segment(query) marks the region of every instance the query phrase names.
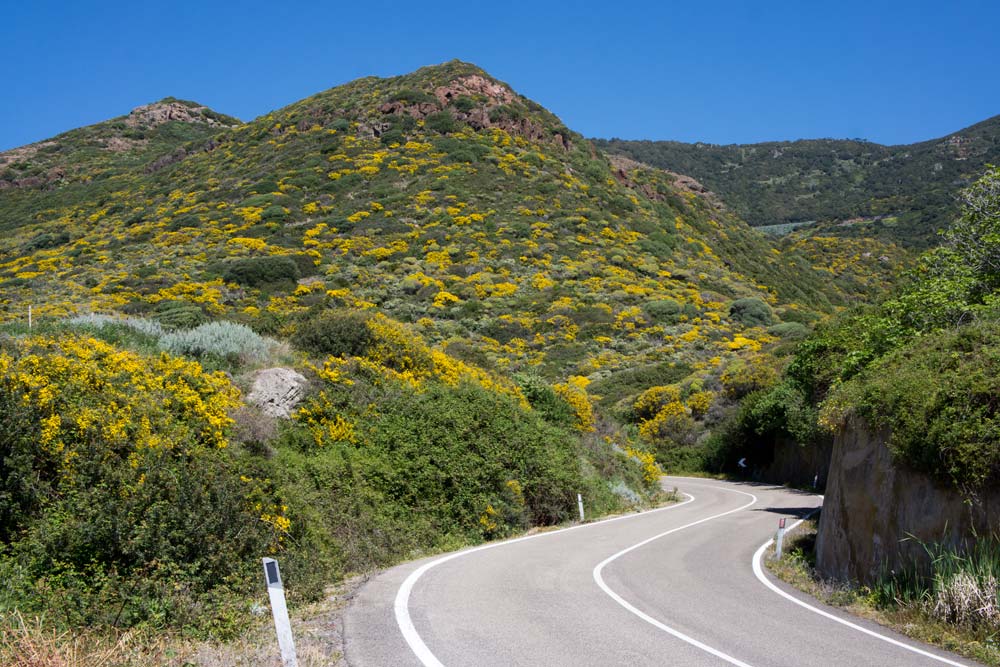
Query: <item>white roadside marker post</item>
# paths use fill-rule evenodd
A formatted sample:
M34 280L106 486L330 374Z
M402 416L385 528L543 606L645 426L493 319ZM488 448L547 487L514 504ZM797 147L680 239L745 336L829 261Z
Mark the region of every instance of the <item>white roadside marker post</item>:
M271 558L262 558L268 590L283 667L297 667L297 660L283 586L277 561Z
M28 326L29 330L32 329L32 307L30 304L28 307Z
M782 556L783 538L785 533L786 519L780 517L778 530L776 538L776 556L779 560Z
M584 508L582 498L582 494L578 494L578 504L580 519L581 524L585 521Z

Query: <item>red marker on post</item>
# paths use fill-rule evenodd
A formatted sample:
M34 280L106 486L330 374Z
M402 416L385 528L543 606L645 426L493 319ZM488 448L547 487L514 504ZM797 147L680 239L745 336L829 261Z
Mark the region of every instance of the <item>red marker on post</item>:
M780 559L782 555L783 538L786 528L786 518L782 516L779 520L779 524L776 539L776 557Z

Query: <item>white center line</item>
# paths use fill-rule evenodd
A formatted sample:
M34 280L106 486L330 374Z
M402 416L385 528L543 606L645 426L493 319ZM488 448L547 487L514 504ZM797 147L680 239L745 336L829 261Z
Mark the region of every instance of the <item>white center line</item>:
M589 528L617 521L631 519L678 508L694 501L694 497L684 493L690 498L683 502L654 510L621 516L553 531L493 543L454 553L424 564L412 572L404 581L398 590L394 603L394 612L398 626L408 646L424 667L444 667L442 662L436 657L423 640L415 627L408 608L409 599L415 584L428 570L451 560L478 552L524 541L558 535L574 530Z
M707 488L737 493L751 497L750 502L731 510L707 517L661 533L620 551L606 559L596 566L593 571L593 578L600 588L616 602L630 612L651 625L701 650L739 667L752 667L747 663L743 662L673 628L652 617L638 609L612 590L605 582L602 576L602 571L605 566L622 556L651 542L671 534L745 509L758 501L757 497L752 494L737 490L713 486ZM693 497L686 493L690 497L693 501Z

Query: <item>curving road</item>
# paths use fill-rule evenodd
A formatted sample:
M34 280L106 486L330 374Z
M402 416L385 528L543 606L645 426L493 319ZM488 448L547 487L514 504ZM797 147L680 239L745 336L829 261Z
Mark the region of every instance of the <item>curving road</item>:
M820 497L780 487L683 478L664 478L664 487L676 487L684 494L682 502L661 509L512 540L409 563L389 570L368 582L344 615L346 659L352 667L564 665L568 666L649 665L788 667L970 665L975 663L918 643L819 603L764 574L753 564L762 544L773 534L779 517L798 517L819 506Z

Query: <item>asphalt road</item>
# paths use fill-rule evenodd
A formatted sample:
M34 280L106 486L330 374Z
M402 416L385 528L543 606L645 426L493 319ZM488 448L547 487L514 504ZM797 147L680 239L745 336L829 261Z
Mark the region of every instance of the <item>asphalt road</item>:
M796 667L974 664L821 604L763 573L777 589L830 615L807 609L766 586L753 571L754 554L775 531L779 517L797 518L820 504L819 497L781 487L668 477L663 484L687 494L681 503L657 510L416 561L388 570L364 585L344 617L347 664L357 667L440 665L499 666L523 665L568 666L646 665ZM886 639L923 651L914 652ZM856 624L852 628L833 618Z

